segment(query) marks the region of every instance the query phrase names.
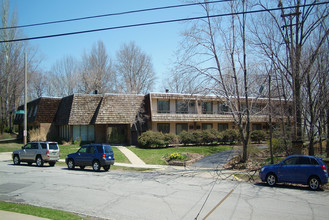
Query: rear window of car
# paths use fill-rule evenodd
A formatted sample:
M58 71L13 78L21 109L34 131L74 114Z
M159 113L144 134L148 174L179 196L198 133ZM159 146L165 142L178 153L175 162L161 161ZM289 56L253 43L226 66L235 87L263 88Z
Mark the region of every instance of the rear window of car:
M54 150L58 150L58 145L55 143L49 143L49 149Z
M111 147L107 145L105 146L104 147L105 153L112 153L113 152Z

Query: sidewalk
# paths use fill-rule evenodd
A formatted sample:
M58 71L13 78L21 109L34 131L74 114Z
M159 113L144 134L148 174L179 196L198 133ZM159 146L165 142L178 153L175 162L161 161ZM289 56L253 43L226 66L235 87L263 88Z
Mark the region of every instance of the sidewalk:
M12 212L4 211L0 210L0 212L1 220L15 220L19 219L30 220L46 220L46 218L43 218L29 215L23 214Z

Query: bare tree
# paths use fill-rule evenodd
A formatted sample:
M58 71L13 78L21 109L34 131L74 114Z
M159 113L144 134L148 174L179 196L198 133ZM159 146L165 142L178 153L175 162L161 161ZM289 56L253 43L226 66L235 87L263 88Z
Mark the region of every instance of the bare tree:
M90 52L83 55L82 60L80 72L80 80L79 85L80 91L85 93L89 93L96 90L100 93L113 92L115 91L116 79L115 72L113 71L112 62L108 55L104 44L102 41L98 41L97 44L94 44Z
M116 70L120 86L119 90L125 93L138 94L145 94L151 90L155 81L155 74L153 69L153 65L150 57L143 52L141 50L134 42L129 42L131 43L122 45L116 56L117 60Z
M28 51L27 45L20 42L15 42L13 43L1 43L0 46L0 110L1 117L0 128L1 134L4 130L4 127L8 127L12 128L12 123L14 115L14 111L18 105L21 99L23 90L23 86L24 54L23 55L24 50ZM10 29L11 26L16 26L17 22L17 17L14 11L10 17L10 12L9 1L3 0L0 7L1 12L0 13L1 21L0 39L3 41L11 40L16 38L20 35L23 35L16 29Z
M276 2L272 1L260 1L260 6L268 11L270 20L264 17L257 21L266 20L268 25L265 24L262 28L257 27L253 30L258 36L259 43L258 43L270 60L278 67L284 71L285 80L290 86L290 90L292 91L294 104L293 109L294 121L294 143L301 144L303 139L303 112L303 85L312 86L312 70L318 54L323 44L328 37L329 33L329 28L324 28L323 24L327 24L329 12L328 7L321 5L317 5L317 2L304 0L302 4L300 0L294 1L282 1L280 0ZM313 143L309 144L309 153L314 155ZM268 10L277 6L281 8L281 12ZM314 103L308 102L313 106L308 106L309 111L314 111ZM312 93L305 93L308 97ZM311 119L313 125L315 119ZM293 8L286 9L287 6ZM312 99L310 96L308 100Z
M49 81L49 88L48 90L51 94L48 95L57 96L67 96L75 93L78 92L79 73L78 70L78 61L76 60L71 56L67 56L62 58L62 59L58 61L52 66L51 71L48 75Z
M239 131L243 144L243 153L242 160L246 162L248 153L247 151L250 131L250 109L249 96L252 90L249 85L248 75L247 52L248 48L246 42L246 14L244 13L240 16L234 15L238 11L244 12L247 6L246 1L230 1L227 8L233 15L225 18L210 18L211 12L217 12L224 9L223 4L218 7L208 4L202 4L201 6L208 18L195 21L191 24L189 29L184 33L184 37L181 46L184 53L180 54L180 59L178 63L182 66L181 69L185 69L185 72L190 74L200 82L205 82L204 87L207 92L217 95L224 100L231 110L234 121Z

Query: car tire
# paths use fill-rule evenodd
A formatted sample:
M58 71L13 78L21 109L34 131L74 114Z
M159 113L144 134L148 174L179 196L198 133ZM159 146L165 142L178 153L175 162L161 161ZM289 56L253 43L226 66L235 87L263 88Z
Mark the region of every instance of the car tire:
M48 164L52 167L55 166L55 162L51 162Z
M106 165L108 166L103 166L103 168L105 171L109 171L110 167L110 165Z
M85 166L80 166L80 169L83 170L84 170Z
M69 159L67 163L67 165L69 170L73 170L75 168L75 164L73 159Z
M20 165L20 159L18 155L14 155L13 160L14 165Z
M36 164L38 167L42 167L44 163L44 162L41 156L37 156L36 160Z
M318 177L314 176L313 176L309 178L308 183L309 186L311 190L315 190L314 191L319 189L320 185L320 181Z
M277 178L275 174L271 173L266 176L266 181L269 186L275 186L277 182Z
M100 169L100 164L98 160L94 160L96 161L93 161L92 166L93 170L95 171L99 171Z

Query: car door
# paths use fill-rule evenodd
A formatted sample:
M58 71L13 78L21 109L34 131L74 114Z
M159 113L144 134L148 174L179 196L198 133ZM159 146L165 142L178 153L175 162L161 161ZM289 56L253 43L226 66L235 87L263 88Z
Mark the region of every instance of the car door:
M19 155L21 160L27 160L28 158L28 157L27 153L30 148L31 150L31 144L29 143L27 144L24 146L23 145L21 152L20 150L20 155Z
M94 161L96 151L96 147L91 145L91 146L88 147L86 157L86 165L90 165L88 166L92 165L93 159Z
M296 167L296 183L307 184L308 180L308 178L312 175L312 171L314 166L312 165L309 157L301 156L298 159L298 164Z
M83 166L85 165L86 157L87 150L87 146L83 146L78 150L77 155L75 159L75 165L79 166Z
M298 161L298 157L289 157L281 163L280 164L279 170L278 173L279 182L294 182L296 179L298 175L296 172Z
M29 149L27 153L29 161L30 160L35 160L36 158L37 152L38 154L39 147L38 143L31 143L31 149Z

